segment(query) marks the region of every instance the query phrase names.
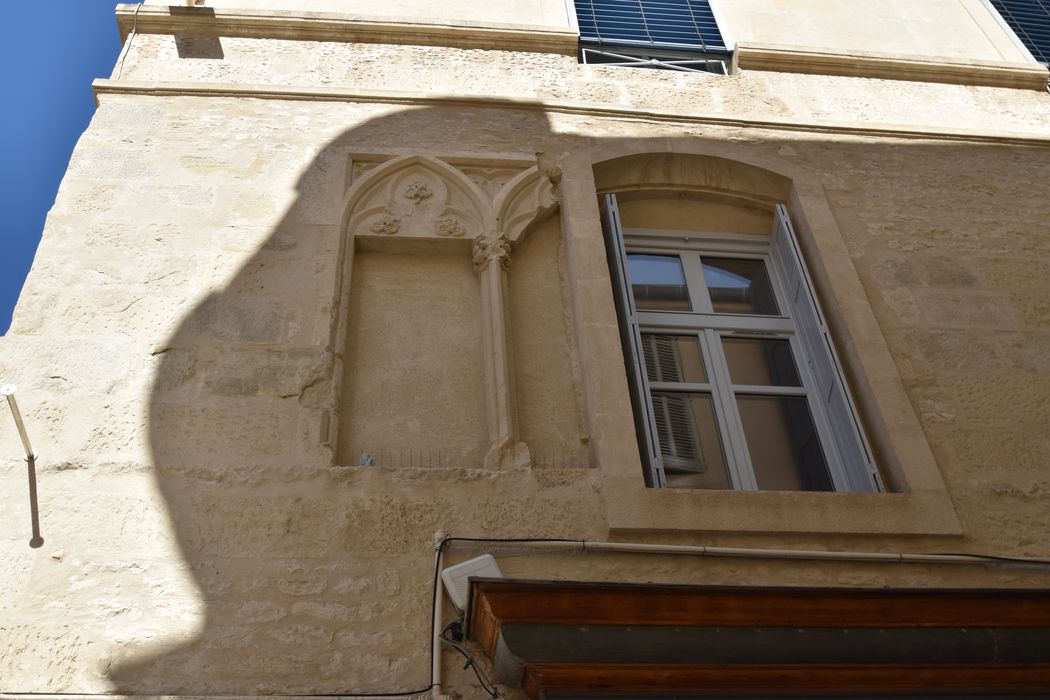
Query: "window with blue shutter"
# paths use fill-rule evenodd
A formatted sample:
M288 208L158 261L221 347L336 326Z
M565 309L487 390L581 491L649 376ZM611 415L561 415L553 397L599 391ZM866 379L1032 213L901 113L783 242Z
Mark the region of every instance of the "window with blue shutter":
M581 57L584 62L659 68L677 70L725 73L730 51L723 38L708 0L574 0L580 32Z
M991 3L1038 62L1050 66L1050 0L990 0Z

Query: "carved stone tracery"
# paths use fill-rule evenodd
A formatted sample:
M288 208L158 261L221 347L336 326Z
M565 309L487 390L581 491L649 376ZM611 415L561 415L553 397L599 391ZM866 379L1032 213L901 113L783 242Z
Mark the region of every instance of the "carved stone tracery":
M485 377L489 443L484 466L497 469L529 466L529 450L518 438L511 353L506 270L510 262L511 246L558 207L557 174L541 173L536 166L520 171L504 168L469 168L467 173L433 157L410 156L392 159L364 172L348 193L346 224L351 235L392 235L440 240L473 236L472 259L480 280L483 336L483 369Z
M480 231L491 225L491 206L476 185L460 171L435 158L411 156L392 159L363 173L351 189L348 198L350 202L347 225L352 235L373 234L409 237L462 237L473 231Z
M556 183L561 173L541 173L537 167L532 167L516 176L501 189L494 202L499 233L514 243L529 230L543 221L556 210L559 204L559 195Z

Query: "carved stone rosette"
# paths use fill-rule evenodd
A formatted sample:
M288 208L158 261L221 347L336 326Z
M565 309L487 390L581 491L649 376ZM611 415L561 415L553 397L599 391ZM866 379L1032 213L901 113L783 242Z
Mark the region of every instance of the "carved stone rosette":
M387 215L382 215L372 221L368 229L374 233L386 235L392 235L397 234L401 227L401 222L398 218Z
M435 226L437 235L443 237L451 237L456 238L463 237L466 232L463 226L457 219L446 217L437 220Z

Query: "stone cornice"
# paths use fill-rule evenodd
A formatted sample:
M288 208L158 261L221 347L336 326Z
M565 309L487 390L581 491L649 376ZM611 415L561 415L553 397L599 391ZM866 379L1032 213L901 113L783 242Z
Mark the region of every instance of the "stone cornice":
M739 43L734 56L739 69L795 73L802 73L983 86L1018 88L1046 91L1049 70L1040 64L1032 64L980 61L957 61L949 59L918 56L905 56L860 52L845 54L819 51L789 46Z
M677 113L625 107L602 106L564 101L550 102L486 96L418 93L385 91L353 90L334 88L212 83L146 82L106 79L97 79L92 83L96 100L105 95L228 97L301 101L327 101L398 105L487 107L534 110L547 112L666 123L698 124L840 136L948 141L1043 147L1050 147L1050 129L1041 135L991 130L955 129L903 124L883 124L860 126L853 122L734 118L719 114Z
M115 9L122 42L133 31L152 34L188 34L192 35L322 41L449 46L459 48L516 50L573 55L577 52L577 33L574 29L557 30L550 27L459 22L455 25L368 18L331 13L247 10L171 6L119 4Z

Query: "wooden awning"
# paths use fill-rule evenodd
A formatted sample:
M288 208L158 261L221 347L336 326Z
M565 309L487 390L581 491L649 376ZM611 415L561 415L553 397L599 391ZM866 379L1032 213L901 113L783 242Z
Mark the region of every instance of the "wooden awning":
M532 697L594 693L637 693L715 696L736 693L771 695L796 694L967 692L1004 694L1050 691L1050 590L773 588L525 581L482 579L472 581L467 632L492 658L500 683L523 688Z

